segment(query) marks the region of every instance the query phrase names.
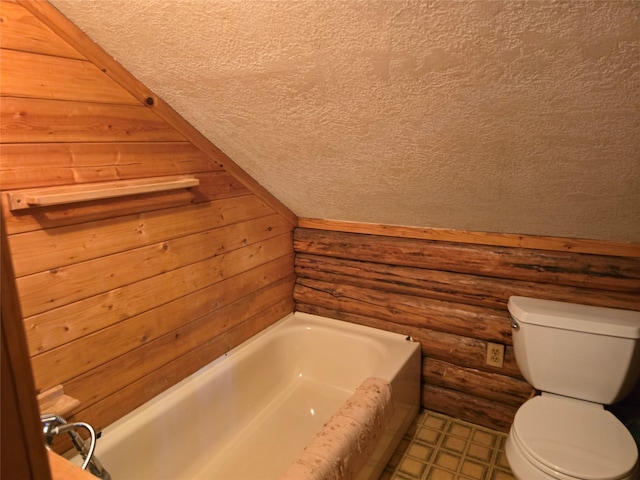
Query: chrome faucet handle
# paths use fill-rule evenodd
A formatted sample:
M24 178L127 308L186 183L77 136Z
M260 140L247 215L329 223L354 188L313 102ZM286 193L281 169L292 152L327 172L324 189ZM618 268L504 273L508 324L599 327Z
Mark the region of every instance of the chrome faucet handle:
M43 433L45 437L45 446L49 449L52 442L53 442L53 438L56 433L54 433L54 428L61 424L65 424L67 422L65 420L53 413L41 414L40 418L43 425Z

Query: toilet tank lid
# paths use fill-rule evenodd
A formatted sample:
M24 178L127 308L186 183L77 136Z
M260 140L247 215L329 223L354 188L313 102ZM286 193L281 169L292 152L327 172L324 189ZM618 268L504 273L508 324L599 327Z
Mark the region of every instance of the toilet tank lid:
M576 331L627 338L640 338L640 312L627 310L599 307L517 296L510 296L508 304L509 312L518 322Z

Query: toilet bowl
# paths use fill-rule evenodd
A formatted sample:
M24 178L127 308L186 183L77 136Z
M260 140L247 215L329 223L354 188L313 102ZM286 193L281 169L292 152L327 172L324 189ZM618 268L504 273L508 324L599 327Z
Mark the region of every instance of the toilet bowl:
M506 452L512 471L517 478L523 480L636 480L638 452L634 439L621 422L601 405L551 394L544 394L535 397L521 406L517 413L507 439Z
M640 376L640 312L582 305L523 297L510 297L508 306L511 320L514 354L522 375L541 394L525 402L517 411L507 439L505 451L513 474L519 480L639 480L638 448L631 434L619 420L603 407L623 399L631 390Z

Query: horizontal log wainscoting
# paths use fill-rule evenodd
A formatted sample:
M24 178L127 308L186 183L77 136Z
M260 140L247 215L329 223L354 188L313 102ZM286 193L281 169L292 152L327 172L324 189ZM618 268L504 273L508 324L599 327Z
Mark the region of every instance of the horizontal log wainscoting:
M587 250L608 250L608 256L555 250L559 244L564 249L586 247L558 241L541 242L539 238L512 236L513 241L504 243L504 236L495 235L493 240L507 246L480 245L478 237L462 232L449 232L447 241L418 238L404 238L408 232L388 227L342 223L342 228L370 232L365 234L338 231L341 223L300 219L300 225L320 225L316 228L297 228L294 234L295 266L298 277L294 292L297 310L350 321L409 335L422 344L423 360L423 407L502 431L508 429L518 408L534 391L521 377L514 358L506 303L512 294L636 310L640 310L640 263L638 245L619 245L621 253L637 257L611 255L614 244L586 245ZM504 363L501 368L486 365L488 342L505 345ZM419 230L420 236L438 237L443 234L435 229L432 236ZM518 247L522 243L538 244L538 249ZM491 234L481 240L490 243ZM326 223L335 231L324 229ZM391 231L400 236L389 236Z
M294 280L292 231L297 218L84 35L46 2L2 2L2 127L1 166L2 210L37 393L62 387L66 398L77 400L68 419L89 422L98 431L293 310L292 292ZM27 201L42 205L64 200L64 204L11 209L10 192L21 192Z

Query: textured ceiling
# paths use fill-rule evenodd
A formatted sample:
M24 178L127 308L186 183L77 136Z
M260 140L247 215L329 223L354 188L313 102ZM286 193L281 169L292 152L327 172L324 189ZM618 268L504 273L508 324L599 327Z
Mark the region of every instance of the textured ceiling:
M300 217L479 231L545 235L640 242L640 1L537 1L262 0L52 0L55 6Z

